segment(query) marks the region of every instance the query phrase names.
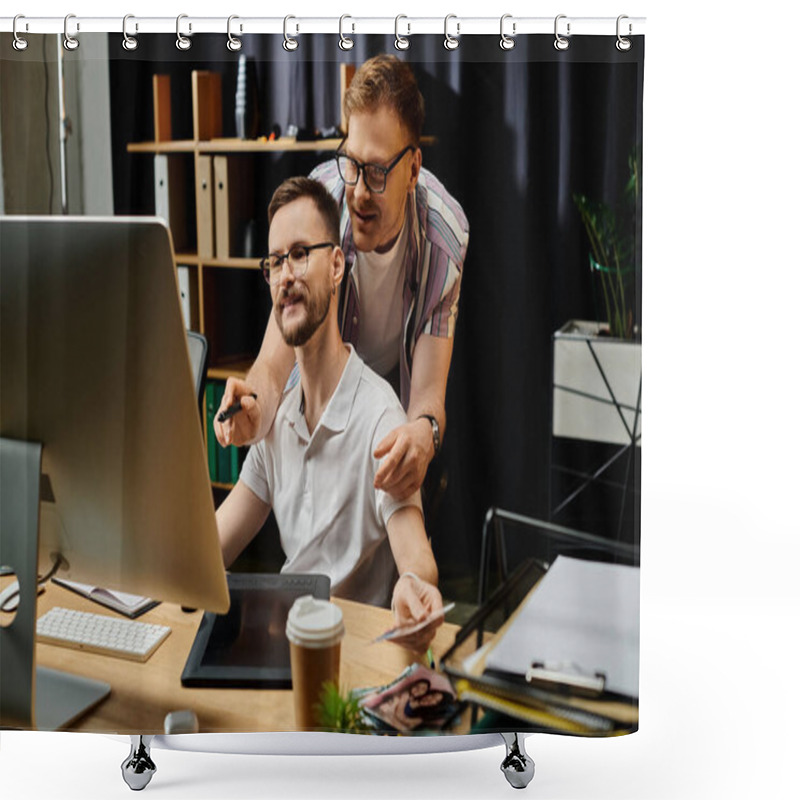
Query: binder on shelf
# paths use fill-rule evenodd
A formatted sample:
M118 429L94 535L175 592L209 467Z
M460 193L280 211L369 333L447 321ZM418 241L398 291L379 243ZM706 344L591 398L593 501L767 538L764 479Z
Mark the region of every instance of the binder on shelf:
M249 251L254 243L246 245L246 230L255 206L255 199L252 162L247 156L219 155L213 157L215 195L216 251L216 259L225 260L235 257L253 257L254 253Z
M240 473L240 448L231 444L229 447L231 468L231 483L234 484L238 481Z
M217 478L218 482L225 484L231 483L231 462L230 447L224 449L214 437L214 443L217 449ZM215 408L219 410L225 390L225 384L221 382L214 382Z
M217 451L218 445L214 429L214 417L217 407L216 403L215 382L208 382L205 391L206 405L207 439L207 449L210 480L215 483L218 479L217 464Z
M194 70L192 74L192 81L193 133L195 141L206 141L217 138L221 138L223 129L222 120L222 90L221 75L215 72Z
M197 234L198 256L202 259L214 259L214 194L213 190L212 157L205 155L198 155L196 161L197 166L196 185L197 222L198 229Z
M153 74L154 121L154 142L166 142L172 140L171 114L171 80L169 75L163 75Z
M183 200L183 186L185 178L185 158L178 156L168 156L164 154L155 154L154 160L155 215L161 217L169 225L173 241L174 252L181 252L188 249L188 232L186 208L186 204Z
M186 330L192 330L192 299L190 275L190 268L185 265L178 265L177 270L181 306Z
M155 215L161 217L169 224L171 215L169 202L170 196L170 187L168 167L169 160L167 156L162 154L158 154L153 157L154 167L155 207Z

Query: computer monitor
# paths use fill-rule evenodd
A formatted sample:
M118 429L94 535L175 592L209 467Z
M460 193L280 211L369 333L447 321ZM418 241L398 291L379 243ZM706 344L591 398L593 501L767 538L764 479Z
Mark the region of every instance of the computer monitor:
M48 571L56 552L66 559L59 576L220 612L228 608L228 593L216 527L213 501L179 298L169 230L161 220L145 218L4 217L0 225L0 436L43 443L43 478L40 529L40 573Z
M57 555L63 559L58 576L222 613L228 610L229 599L180 302L169 230L162 220L151 218L24 217L0 217L0 438L43 443L39 541L39 573L47 573Z

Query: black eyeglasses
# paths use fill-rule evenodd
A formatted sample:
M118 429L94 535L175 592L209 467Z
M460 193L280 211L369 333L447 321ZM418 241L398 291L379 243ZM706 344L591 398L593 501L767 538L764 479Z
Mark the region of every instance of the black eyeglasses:
M271 285L277 285L280 281L282 275L284 261L287 261L290 269L295 278L303 277L307 271L309 254L313 250L328 247L335 248L335 244L331 242L324 242L311 245L294 244L287 253L280 255L276 253L270 254L261 260L260 264L265 280Z
M336 153L337 166L341 177L346 185L354 186L358 183L359 175L363 173L365 184L370 191L377 194L384 192L388 175L397 165L407 152L416 150L416 146L408 145L386 166L373 163L362 163L340 151L344 144L343 141Z

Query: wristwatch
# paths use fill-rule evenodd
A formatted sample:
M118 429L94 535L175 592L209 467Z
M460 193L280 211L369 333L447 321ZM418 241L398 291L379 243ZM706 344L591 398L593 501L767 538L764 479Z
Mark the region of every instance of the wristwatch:
M425 418L430 422L432 430L434 451L434 455L438 455L440 448L440 431L438 423L434 416L429 414L424 414L419 417L420 419Z

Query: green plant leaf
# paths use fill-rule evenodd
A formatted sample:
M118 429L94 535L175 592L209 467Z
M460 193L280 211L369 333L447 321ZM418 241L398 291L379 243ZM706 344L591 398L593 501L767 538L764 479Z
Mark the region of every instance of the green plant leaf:
M622 201L615 209L605 203L593 200L581 193L573 193L573 201L581 217L590 244L589 268L592 275L599 281L605 312L605 321L609 326L611 335L620 338L632 338L634 330L632 311L628 302L635 265L637 218L636 202L639 194L641 166L641 150L636 146L628 157L629 176L622 194Z
M359 699L354 692L350 691L343 695L335 684L329 681L323 684L319 702L315 707L318 724L323 729L337 732L360 733L367 732L368 728L364 721Z

